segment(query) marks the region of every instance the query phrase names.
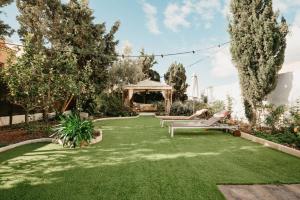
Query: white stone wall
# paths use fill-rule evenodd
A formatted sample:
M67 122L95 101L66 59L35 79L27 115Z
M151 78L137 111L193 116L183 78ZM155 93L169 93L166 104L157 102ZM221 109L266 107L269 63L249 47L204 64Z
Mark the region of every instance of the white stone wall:
M294 70L282 73L279 74L277 86L275 90L267 97L267 102L277 105L285 105L290 106L294 104L296 100L300 98L300 69L294 69ZM213 96L215 100L222 100L226 102L226 94L230 95L233 99L233 117L240 119L245 119L243 103L241 97L240 88L238 82L233 84L218 86L213 87Z
M14 115L13 117L12 124L17 124L26 122L25 121L25 115ZM37 121L42 119L43 115L42 113L36 113L29 116L29 121ZM9 116L4 116L6 117L0 117L0 126L4 126L9 125ZM53 118L55 115L54 111L53 113L48 113L49 118ZM67 111L63 113L67 114L69 114L72 112L70 111Z

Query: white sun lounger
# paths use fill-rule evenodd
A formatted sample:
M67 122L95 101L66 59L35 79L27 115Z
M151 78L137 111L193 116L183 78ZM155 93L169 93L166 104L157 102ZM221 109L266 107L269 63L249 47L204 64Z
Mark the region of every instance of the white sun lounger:
M229 115L229 112L225 111L223 111L221 112L216 114L211 118L208 120L200 121L194 122L196 121L180 122L174 122L169 125L169 135L170 133L171 137L174 137L174 134L175 130L180 129L213 129L230 130L238 130L238 126L230 126L226 124L220 124L219 122L224 119Z
M200 110L199 110L194 114L190 116L162 116L158 117L160 120L160 126L163 127L164 127L164 123L167 122L177 122L194 121L196 122L202 119L197 119L195 118L199 117L208 112L208 110L206 109L202 109Z

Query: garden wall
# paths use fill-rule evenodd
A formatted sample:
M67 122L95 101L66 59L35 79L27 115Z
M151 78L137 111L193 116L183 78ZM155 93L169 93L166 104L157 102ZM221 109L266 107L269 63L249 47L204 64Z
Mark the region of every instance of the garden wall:
M293 70L279 74L277 86L273 92L267 97L267 102L277 105L289 105L287 106L293 105L300 96L300 69ZM233 99L233 117L236 118L241 119L241 118L245 119L244 113L244 109L239 84L237 81L236 83L225 85L213 87L211 97L214 100L222 100L226 103L226 95L230 95Z
M25 121L25 115L14 115L12 119L12 124L17 124L26 122ZM41 113L37 113L29 115L29 121L35 121L42 120L43 116L43 114ZM0 117L0 126L5 126L9 125L9 116L3 116L5 117ZM55 116L55 112L53 112L48 114L49 118L53 118ZM67 111L63 113L66 114L70 114L71 112L72 111Z

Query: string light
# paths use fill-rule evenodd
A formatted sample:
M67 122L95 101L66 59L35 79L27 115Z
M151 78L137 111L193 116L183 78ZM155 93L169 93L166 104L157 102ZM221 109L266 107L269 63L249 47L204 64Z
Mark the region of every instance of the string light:
M218 50L214 52L209 55L203 57L198 60L197 60L194 62L186 66L186 68L189 68L207 59L212 57L215 53L219 52L222 48L220 48L225 46L225 44L223 45L218 45L219 49Z
M204 48L195 50L187 51L177 52L173 53L157 54L150 54L150 57L151 56L165 58L163 57L176 56L181 55L194 54L205 51L212 49L219 48L226 45L230 43L230 41L229 41L227 42L226 42L219 44ZM132 55L116 54L117 57L128 58L133 58L148 57L149 55ZM8 42L0 42L0 43L15 46L19 47L23 47L25 46L21 44L17 44ZM61 50L61 52L70 52L70 50Z

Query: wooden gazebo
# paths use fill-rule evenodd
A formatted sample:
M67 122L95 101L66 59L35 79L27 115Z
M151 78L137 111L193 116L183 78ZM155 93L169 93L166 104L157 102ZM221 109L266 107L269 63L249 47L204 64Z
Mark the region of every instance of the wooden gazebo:
M134 93L145 92L161 92L164 98L164 102L165 108L166 113L169 114L172 102L172 86L167 85L160 82L149 80L151 79L147 79L142 81L141 81L134 85L128 85L124 87L123 95L124 103L127 106L132 107L133 105L133 97Z

